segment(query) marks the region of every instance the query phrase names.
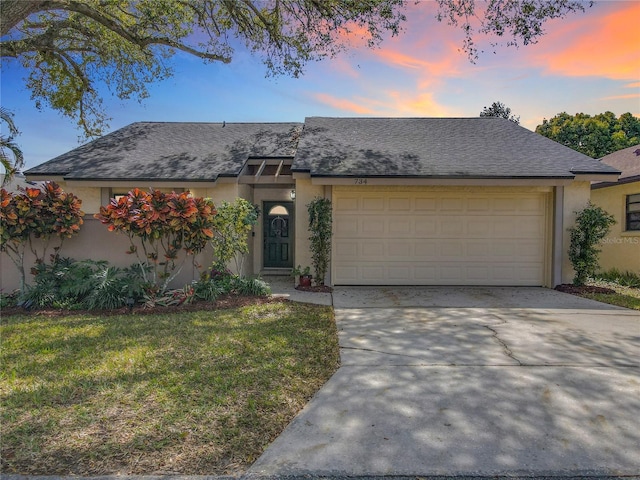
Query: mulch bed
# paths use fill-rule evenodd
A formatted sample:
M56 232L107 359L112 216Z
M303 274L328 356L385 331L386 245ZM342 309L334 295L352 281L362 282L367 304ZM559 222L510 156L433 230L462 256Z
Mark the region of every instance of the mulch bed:
M589 294L612 294L616 293L615 290L603 287L593 286L583 285L585 286L578 286L571 284L562 284L555 287L555 290L562 292L576 295Z
M51 318L85 314L102 316L134 314L135 315L145 315L175 313L227 309L251 305L288 301L280 298L250 296L226 295L219 298L214 302L207 302L199 301L188 304L184 304L175 306L158 306L152 307L136 306L131 311L126 307L118 309L106 310L93 310L89 311L85 310L49 309L27 310L20 307L11 307L3 308L1 313L3 317L13 315L30 315Z

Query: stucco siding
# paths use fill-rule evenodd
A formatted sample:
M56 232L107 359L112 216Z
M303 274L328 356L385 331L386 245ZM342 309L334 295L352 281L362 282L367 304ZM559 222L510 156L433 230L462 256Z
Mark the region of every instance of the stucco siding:
M296 213L295 217L296 221L295 252L295 265L308 266L312 267L312 255L310 249L309 233L308 229L309 225L309 218L307 209L307 205L316 197L325 197L325 187L321 185L313 185L310 179L296 179ZM324 282L329 283L327 278ZM327 191L331 188L327 186Z
M591 201L615 217L617 223L613 225L610 232L601 244L601 252L599 260L601 270L605 271L614 268L624 271L630 271L640 274L640 231L625 231L626 197L632 194L640 194L640 181L626 184L591 190Z
M129 248L129 240L125 235L107 231L106 227L93 217L103 203L104 191L109 192L107 187L92 187L68 186L63 182L59 182L64 191L73 193L82 200L82 209L85 213L84 221L79 234L75 237L64 241L60 255L78 260L88 259L109 261L113 265L123 267L133 264L137 260L131 255L126 253ZM232 202L240 195L252 202L252 188L231 183L223 183L214 188L190 189L194 196L211 197L217 204L223 200ZM194 259L200 270L195 266L192 258L188 258L181 272L171 284L177 288L198 278L201 270L209 268L213 260L213 253L210 245ZM0 258L0 289L5 292L10 292L18 288L20 283L18 271L6 253L1 253ZM27 276L27 283L31 283L30 270L36 260L29 251L25 260L25 269ZM242 274L249 274L253 272L253 261L250 253L245 262ZM254 242L249 241L250 249L255 248ZM161 190L171 192L172 188L162 188ZM129 191L130 187L122 190ZM51 248L49 253L54 253ZM182 188L174 190L182 191Z
M563 221L564 229L563 233L562 264L562 283L572 283L575 273L568 256L570 244L570 237L569 228L575 225L575 220L578 212L582 210L587 206L590 199L590 182L574 182L564 188L563 217Z

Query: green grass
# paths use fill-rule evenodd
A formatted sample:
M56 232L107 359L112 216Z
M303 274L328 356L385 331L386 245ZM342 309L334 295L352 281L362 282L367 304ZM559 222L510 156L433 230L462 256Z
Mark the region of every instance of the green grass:
M616 282L600 278L589 281L589 285L607 288L614 290L616 292L611 294L591 293L583 293L582 296L601 302L633 309L640 310L640 288L632 287L620 284Z
M635 297L618 293L611 294L589 293L585 293L581 295L583 296L603 303L625 307L631 309L640 310L640 298Z
M54 318L21 315L1 319L0 423L2 427L1 457L3 473L78 475L133 474L218 474L239 472L252 463L337 368L339 359L335 324L331 308L280 302L224 310L141 316L103 316L87 314Z

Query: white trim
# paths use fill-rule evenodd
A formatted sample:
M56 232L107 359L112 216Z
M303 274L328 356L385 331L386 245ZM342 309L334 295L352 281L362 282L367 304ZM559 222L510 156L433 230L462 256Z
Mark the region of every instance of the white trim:
M119 189L144 188L152 187L157 189L162 188L172 189L179 188L187 189L198 188L210 188L214 187L219 183L236 183L234 178L232 182L226 182L222 181L218 182L173 181L161 180L163 181L149 180L117 181L110 181L62 180L70 187L74 186L81 187L99 187Z
M572 183L574 179L439 179L417 178L394 178L346 177L312 177L311 182L315 185L347 185L355 188L368 186L401 185L410 185L429 186L433 185L454 186L467 186L471 185L484 186L565 186Z

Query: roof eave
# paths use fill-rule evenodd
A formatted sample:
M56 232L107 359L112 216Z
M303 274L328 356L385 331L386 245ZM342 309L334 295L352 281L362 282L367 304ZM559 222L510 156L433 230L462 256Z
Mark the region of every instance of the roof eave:
M590 189L594 190L604 188L617 186L636 182L640 182L640 175L633 176L622 178L615 182L609 182L605 181L592 184Z

